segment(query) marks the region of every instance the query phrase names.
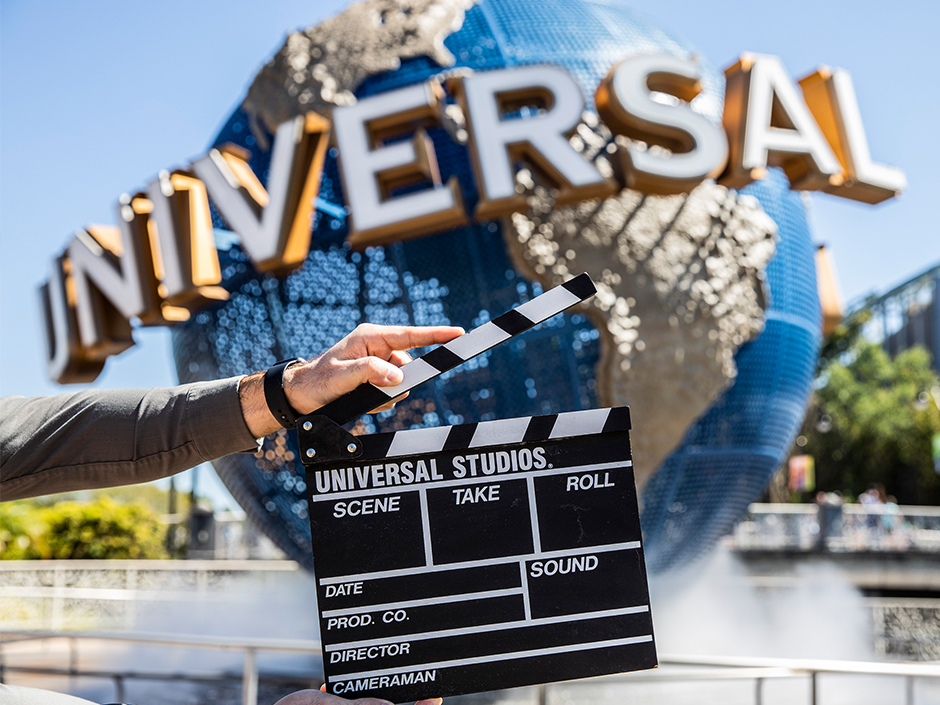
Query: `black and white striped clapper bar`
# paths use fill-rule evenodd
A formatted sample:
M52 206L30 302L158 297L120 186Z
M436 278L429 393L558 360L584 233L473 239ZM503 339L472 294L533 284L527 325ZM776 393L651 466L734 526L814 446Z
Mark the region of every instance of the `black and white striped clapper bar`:
M404 382L393 388L362 387L297 422L306 473L325 679L328 692L350 698L376 697L403 702L652 668L657 665L630 447L628 407L598 409L353 437L340 426L587 298L596 291L587 275L581 275L403 366Z

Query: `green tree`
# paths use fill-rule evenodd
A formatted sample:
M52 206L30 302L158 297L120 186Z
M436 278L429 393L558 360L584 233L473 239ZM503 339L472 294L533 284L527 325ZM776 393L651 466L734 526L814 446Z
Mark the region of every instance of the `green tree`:
M27 500L10 502L0 504L0 559L11 560L38 559L48 557L49 549L45 539L48 528L42 515L42 509Z
M928 353L923 347L915 347L898 354L893 360L880 346L858 338L843 358L830 360L817 379L821 384L817 389L801 435L806 442L801 450L816 458L817 488L823 490L841 490L856 497L873 483L881 483L904 504L940 504L940 478L934 470L932 455L932 436L940 431L940 387Z
M50 558L55 559L144 559L168 557L165 548L166 527L160 523L158 516L151 508L141 502L121 504L106 496L100 496L91 502L64 501L48 507L20 501L0 509L0 559Z

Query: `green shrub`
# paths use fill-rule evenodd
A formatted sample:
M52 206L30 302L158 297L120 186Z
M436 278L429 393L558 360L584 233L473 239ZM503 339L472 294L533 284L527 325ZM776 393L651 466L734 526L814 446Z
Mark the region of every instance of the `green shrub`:
M49 548L45 541L48 528L42 516L43 508L35 505L29 501L16 501L0 504L0 559L9 560L37 559L49 557Z
M165 542L166 528L159 522L157 514L145 504L138 502L120 504L103 495L90 502L68 501L45 507L13 502L0 508L0 559L50 558L55 559L137 559L166 558Z

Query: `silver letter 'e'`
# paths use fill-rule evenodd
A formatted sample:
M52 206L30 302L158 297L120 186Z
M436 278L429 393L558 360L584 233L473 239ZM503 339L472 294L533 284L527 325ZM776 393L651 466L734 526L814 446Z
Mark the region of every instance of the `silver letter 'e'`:
M348 242L357 247L391 241L455 227L467 222L457 179L452 176L446 185L442 185L433 144L420 126L437 122L438 98L431 83L423 83L363 99L354 105L335 108L333 114L345 197L350 207L353 231ZM390 192L399 186L430 181L431 188L392 197ZM413 139L382 145L383 136L400 135L415 130Z

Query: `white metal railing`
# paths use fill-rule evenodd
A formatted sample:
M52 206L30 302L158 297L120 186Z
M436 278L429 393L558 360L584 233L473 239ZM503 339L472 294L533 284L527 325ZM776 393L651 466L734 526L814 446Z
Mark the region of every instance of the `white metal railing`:
M749 506L747 514L737 523L730 538L731 546L738 550L824 550L832 552L857 552L864 551L887 552L907 551L933 553L940 553L940 507L883 505L839 504L770 504L754 503Z
M0 681L5 681L7 673L38 673L80 676L111 677L114 681L118 701L123 699L123 682L129 679L166 679L168 674L139 672L88 670L80 669L79 646L83 643L98 641L153 647L239 651L243 653L242 705L257 705L259 677L257 655L266 652L322 655L319 642L298 640L219 638L149 634L120 634L85 632L39 632L0 630ZM844 661L805 659L731 657L669 654L660 656L660 664L670 668L603 677L578 681L578 685L651 682L752 680L755 685L755 705L761 705L765 680L784 678L808 678L810 682L810 702L819 705L818 681L821 675L848 674L875 676L899 676L905 679L905 705L914 705L915 679L940 679L940 665L926 664ZM65 639L69 644L69 668L57 669L5 665L7 651L24 641ZM175 670L171 677L175 680L204 681L213 678L203 673L181 673ZM546 705L553 683L536 688L537 700L542 705Z
M244 606L244 593L233 588L232 581L251 574L256 581L276 581L283 587L284 577L299 578L306 576L297 563L289 561L157 561L135 560L117 561L70 560L66 561L0 561L0 625L9 630L46 630L56 632L120 630L129 632L140 628L138 619L141 605L172 602L191 603L195 602L230 603L235 610ZM940 599L892 598L865 599L874 629L873 647L878 658L905 657L927 660L940 658L940 634L929 638L918 625L935 624L940 610ZM762 588L795 587L801 579L795 576L753 574L744 579L750 584ZM860 584L866 584L867 576L853 574ZM940 578L935 577L930 584L937 585ZM940 562L934 572L940 574Z
M214 601L225 600L225 593L218 588L242 575L297 573L301 569L296 562L284 560L70 560L48 561L23 560L19 561L0 561L0 620L8 628L62 630L88 628L131 628L134 620L134 604L138 602L190 600L210 597ZM94 606L94 620L89 624L88 606Z
M165 674L150 672L109 671L100 669L84 670L80 668L79 647L81 643L100 641L129 645L155 647L236 651L243 653L242 690L242 705L257 705L259 678L257 655L262 652L306 654L318 656L322 654L319 641L277 639L249 639L149 634L133 634L98 632L49 632L0 630L0 681L6 682L6 673L17 672L56 675L108 677L114 680L117 700L122 701L124 680L165 680ZM68 643L69 668L57 669L23 666L6 665L7 649L18 642L41 640L64 640ZM182 673L174 669L171 679L199 681L219 679L223 674L207 674L203 672Z
M926 664L873 662L806 659L735 657L681 655L667 655L661 657L660 662L666 664L738 669L775 669L787 671L786 675L756 676L755 705L761 705L763 679L770 677L808 677L810 681L810 701L812 705L820 705L818 683L820 675L825 674L884 676L900 676L905 678L905 705L914 705L914 685L917 678L940 679L940 665Z

